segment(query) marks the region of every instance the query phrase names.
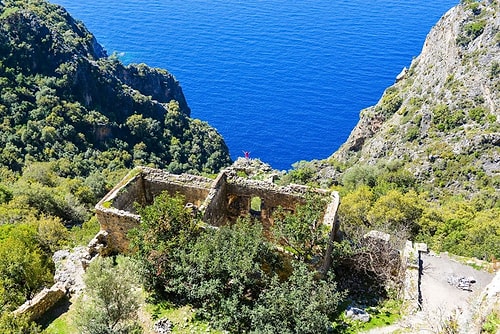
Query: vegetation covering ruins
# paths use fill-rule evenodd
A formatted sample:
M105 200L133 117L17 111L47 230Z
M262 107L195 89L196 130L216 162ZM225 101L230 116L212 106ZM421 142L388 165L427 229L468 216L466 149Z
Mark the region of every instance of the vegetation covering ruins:
M338 216L344 240L330 244L327 233L317 223L321 201L316 197L291 212L277 209L274 228L268 231L247 216L217 229L205 228L199 217L184 205L183 197L160 195L151 206L137 208L142 223L132 234L132 258L121 256L95 259L88 267L85 293L75 302L72 316L55 320L65 322L60 331L49 325L45 333L86 332L140 332L149 325L143 318L160 318L165 312L190 311L174 324L176 330L282 333L354 332L362 327L346 320L342 311L350 303L379 307L371 312L398 317L401 309L402 270L394 252L408 239L426 242L433 249L490 261L500 258L500 167L499 132L500 75L498 1L465 1L448 13L430 34L422 53L394 86L388 88L377 105L362 111L360 122L345 145L328 160L297 163L287 175L268 170L280 184L296 183L339 190L343 201ZM178 173L213 174L230 164L228 150L219 134L204 122L192 119L180 86L169 72L140 65L123 65L115 55L109 57L83 25L70 17L62 8L40 0L0 0L0 333L36 333L42 329L27 317L13 316L12 311L54 280L53 252L87 244L100 228L92 213L93 205L135 165L147 165ZM317 262L328 246L333 246L332 269L328 272L317 272ZM372 229L387 232L395 236L388 245L365 237ZM496 331L499 314L492 312L485 321L485 331ZM242 176L260 179L271 175L244 172Z

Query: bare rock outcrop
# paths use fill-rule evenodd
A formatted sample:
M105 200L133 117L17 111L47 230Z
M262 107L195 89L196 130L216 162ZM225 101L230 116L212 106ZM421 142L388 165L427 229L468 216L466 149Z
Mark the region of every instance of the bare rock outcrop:
M462 2L447 12L428 34L420 55L412 61L411 67L400 76L395 84L387 89L377 104L362 111L359 121L346 142L332 157L336 160L351 165L357 163L374 164L381 159L402 161L421 181L430 182L438 177L437 170L443 165L455 164L459 161L475 167L470 171L457 171L458 178L446 186L458 192L462 190L466 181L470 182L468 190L474 191L474 183L485 175L498 178L500 171L500 13L498 2L494 1Z

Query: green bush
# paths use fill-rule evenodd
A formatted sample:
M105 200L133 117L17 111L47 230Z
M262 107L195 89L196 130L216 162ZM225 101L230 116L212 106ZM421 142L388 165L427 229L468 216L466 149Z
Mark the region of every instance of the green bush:
M398 89L394 87L389 87L384 93L381 100L376 109L377 112L379 112L387 118L397 112L401 106L403 101L402 97L401 97Z
M33 334L42 333L41 327L34 322L29 320L27 315L21 316L16 316L9 312L2 312L0 315L0 332L3 334Z
M463 124L466 120L465 113L461 110L450 110L447 105L437 105L433 110L433 123L439 131L448 131L453 129Z
M280 207L273 213L273 225L271 230L274 240L289 250L302 261L311 261L313 258L320 257L324 254L328 240L328 234L329 228L322 223L322 216L327 204L326 199L319 194L307 193L306 204L298 205L293 214L288 212Z
M40 238L37 232L37 226L34 224L18 224L16 225L4 225L0 226L0 308L2 312L11 311L35 295L43 287L52 284L52 275L53 265L51 259L51 255L44 252L39 242Z
M500 315L498 311L493 310L486 318L482 326L482 332L489 333L491 334L498 333L498 329L500 328Z
M413 126L409 127L406 133L405 137L407 141L413 141L419 137L420 133L420 128L417 126Z
M116 266L113 259L100 257L92 261L85 274L84 281L86 286L85 291L75 305L75 323L81 333L93 334L108 333L142 333L141 328L137 320L138 310L142 302L141 291L139 288L139 279L136 274L134 264L130 259L120 256L116 258Z
M13 199L13 195L12 191L5 186L1 184L0 185L0 204L6 203Z
M478 21L469 23L464 26L465 33L473 39L477 38L477 37L483 33L486 23L486 21L482 20Z
M469 111L469 117L479 124L484 124L486 114L486 110L482 107L477 107L470 110Z
M280 281L277 277L273 278L268 288L261 293L251 313L251 333L269 333L283 334L302 333L306 334L327 333L331 326L332 319L336 315L339 304L346 294L338 292L332 275L324 280L315 277L315 273L309 270L305 264L297 262L294 266L291 276L286 281Z
M188 210L184 208L184 199L180 197L170 197L166 193L155 198L153 205L138 210L142 219L141 226L131 233L134 248L147 282L148 289L156 293L159 298L165 298L180 305L190 304L195 308L197 318L210 321L213 326L232 332L262 332L275 333L293 330L306 333L314 332L319 328L325 330L333 319L335 311L343 297L329 276L326 280L320 279L315 271L302 264L290 265L296 261L280 253L265 239L262 225L247 219L241 219L234 223L217 228L200 229L200 221ZM259 315L280 313L283 307L290 309L292 304L298 310L287 315L287 327L283 328L280 321L262 323ZM290 292L283 305L274 301L274 296L285 291ZM317 221L317 216L306 216Z
M498 76L500 75L500 63L496 62L493 62L491 66L490 73L490 79L494 79L499 77Z

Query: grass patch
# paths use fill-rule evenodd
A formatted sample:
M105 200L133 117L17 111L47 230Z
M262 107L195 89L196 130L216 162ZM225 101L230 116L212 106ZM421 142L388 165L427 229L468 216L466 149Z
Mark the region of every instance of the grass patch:
M112 202L110 201L106 201L102 203L102 206L105 208L111 208L112 206Z
M72 312L70 308L70 311L63 314L49 324L42 332L42 334L69 334L78 333L77 327L76 329L71 318Z
M344 313L339 317L340 322L334 324L335 333L355 334L361 332L368 331L372 329L391 325L397 322L401 317L401 309L402 305L401 301L395 300L388 300L376 307L369 307L365 310L370 314L370 321L365 323L358 321L353 321L346 318Z
M167 301L163 301L157 304L146 304L146 310L151 316L154 322L159 319L166 318L172 322L173 326L172 334L176 334L201 333L201 332L205 333L222 334L223 332L212 328L208 322L196 319L195 312L192 307L188 305L184 306L177 306Z
M476 270L481 271L492 272L492 263L490 262L471 257L460 256L458 255L452 254L448 254L449 257L454 260L460 263L471 267L475 269Z
M500 312L494 311L493 312L489 314L485 320L485 321L482 326L482 332L489 333L494 334L492 333L497 333L500 328Z

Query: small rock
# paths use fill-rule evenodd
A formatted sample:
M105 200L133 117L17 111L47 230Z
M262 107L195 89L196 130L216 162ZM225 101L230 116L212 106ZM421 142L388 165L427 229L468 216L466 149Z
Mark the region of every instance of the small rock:
M349 319L356 320L354 321L369 322L370 320L370 316L365 310L358 308L352 307L348 307L346 311L345 312L345 316Z
M162 318L160 319L154 323L153 328L154 332L160 334L169 334L172 332L173 326L172 322L168 319L166 318Z

